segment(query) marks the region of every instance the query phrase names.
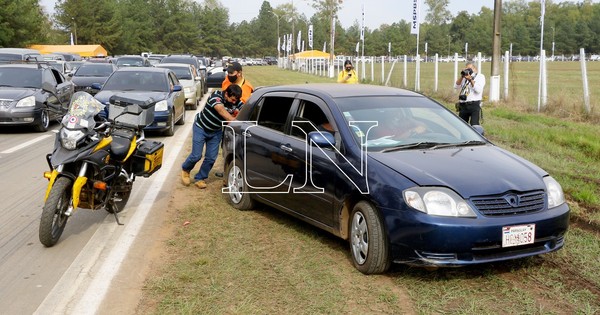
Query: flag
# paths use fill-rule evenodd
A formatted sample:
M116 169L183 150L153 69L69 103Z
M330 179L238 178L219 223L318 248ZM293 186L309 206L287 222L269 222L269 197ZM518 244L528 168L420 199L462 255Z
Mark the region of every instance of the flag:
M469 51L468 50L468 42L466 42L465 45L465 52Z
M292 34L288 34L287 50L288 53L291 52L292 38Z
M326 40L323 45L323 52L326 52Z
M361 27L360 40L364 41L364 4L362 7L362 20Z
M412 9L412 13L411 30L410 34L414 34L417 35L419 34L420 18L420 0L413 0Z
M73 33L70 33L70 45L74 45L74 42Z
M283 35L283 40L281 46L281 50L285 52L286 42L286 34Z
M298 50L300 50L301 44L301 30L299 30L298 33L297 41L296 45Z
M541 24L544 19L545 13L545 0L540 0L541 8L540 22Z
M359 51L359 46L360 42L357 42L355 50L358 54Z
M308 29L308 45L311 50L313 47L313 25L311 24Z
M279 52L281 45L281 39L279 36L278 40L277 49Z
M302 47L301 51L304 51L305 49L304 50L305 42L306 41L302 40L302 44L301 47Z
M388 45L388 53L391 53L391 42L389 42Z

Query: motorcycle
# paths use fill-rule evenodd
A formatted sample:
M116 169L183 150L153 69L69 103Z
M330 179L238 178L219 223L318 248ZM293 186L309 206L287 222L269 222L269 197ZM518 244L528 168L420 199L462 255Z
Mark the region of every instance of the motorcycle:
M60 129L56 137L53 152L45 156L51 171L44 172L44 177L49 180L45 195L39 230L39 240L45 247L52 247L57 243L64 230L68 220L78 208L97 210L103 209L114 215L117 224L122 225L117 214L123 210L130 196L136 176L148 177L161 168L164 148L163 142L145 140L143 128L152 123L154 116L154 106L156 102L151 98L143 100L131 99L117 95L110 98L107 120L97 123L103 116L105 105L86 92L76 92L72 97L68 113L63 117Z

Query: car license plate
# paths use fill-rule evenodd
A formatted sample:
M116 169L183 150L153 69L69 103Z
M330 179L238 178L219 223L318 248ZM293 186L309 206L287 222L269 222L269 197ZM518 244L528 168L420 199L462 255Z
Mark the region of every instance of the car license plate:
M507 247L516 246L534 243L535 237L535 224L527 224L529 225L506 226L502 228L502 247Z

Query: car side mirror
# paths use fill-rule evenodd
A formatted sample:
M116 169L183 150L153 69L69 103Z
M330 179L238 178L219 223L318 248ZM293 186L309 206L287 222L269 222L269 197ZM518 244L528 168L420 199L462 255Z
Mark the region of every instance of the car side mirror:
M180 85L174 85L173 88L173 92L177 92L182 90L182 86Z
M315 145L322 148L332 147L335 146L335 139L332 133L327 131L313 131L308 134L308 138L311 143L311 145Z
M102 89L102 85L99 83L92 83L91 88L95 90L100 90Z

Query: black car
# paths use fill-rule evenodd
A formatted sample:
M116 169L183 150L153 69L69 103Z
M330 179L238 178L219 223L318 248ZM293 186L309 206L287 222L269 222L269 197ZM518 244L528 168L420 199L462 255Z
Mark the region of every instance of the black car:
M7 125L30 125L37 131L42 132L48 129L50 121L54 119L60 119L65 114L74 91L73 83L65 78L59 71L44 63L29 63L25 64L8 64L0 65L0 126Z
M75 86L75 91L84 91L89 93L93 95L99 91L92 89L91 85L94 83L104 84L107 79L114 71L118 69L116 65L112 63L95 63L85 62L80 66L79 66L75 72L71 74L71 80Z
M212 88L216 88L220 89L222 86L222 82L225 80L226 76L226 69L221 61L217 61L214 66L209 69L207 73L206 83L207 87Z
M122 56L117 58L116 63L117 67L121 68L122 67L152 67L152 65L148 59L146 57L134 55L129 55L125 56Z
M206 67L196 56L192 55L167 55L161 59L160 63L182 63L189 64L193 65L201 79L204 93L208 93L208 88L206 84L206 79L207 75L206 71Z

